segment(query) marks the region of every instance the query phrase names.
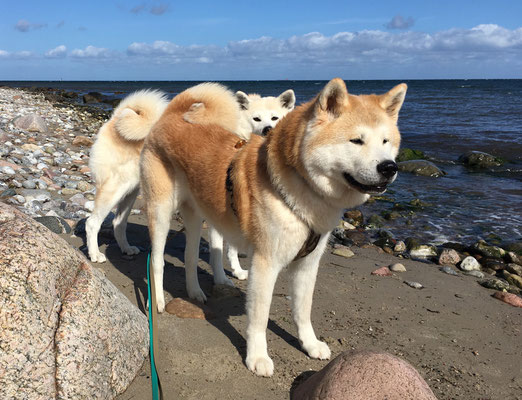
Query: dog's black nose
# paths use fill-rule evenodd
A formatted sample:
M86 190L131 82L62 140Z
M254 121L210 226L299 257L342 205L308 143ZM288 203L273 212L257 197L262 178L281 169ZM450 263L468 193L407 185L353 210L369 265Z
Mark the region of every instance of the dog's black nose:
M381 174L386 178L390 178L394 176L397 172L398 168L397 164L394 161L388 160L377 165L377 171Z
M262 134L265 135L269 132L272 127L270 126L265 126L262 131Z

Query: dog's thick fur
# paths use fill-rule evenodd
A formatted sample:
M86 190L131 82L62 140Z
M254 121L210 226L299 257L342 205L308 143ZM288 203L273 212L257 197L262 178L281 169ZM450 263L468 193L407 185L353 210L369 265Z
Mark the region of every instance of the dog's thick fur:
M259 135L265 135L289 112L294 109L296 100L293 90L289 89L284 92L277 97L271 96L263 97L257 94L246 94L239 90L235 94L241 109L241 116L238 131L238 135L244 139L249 140L251 136L250 132ZM210 265L222 266L223 239L218 231L210 227L209 234L211 246L210 259ZM228 244L227 257L232 271L232 275L241 281L248 277L248 270L243 270L239 262L238 252L235 246Z
M209 118L205 125L187 123L194 104L200 102L185 91L173 99L146 139L140 160L141 183L147 206L148 225L152 243L152 269L155 279L158 311L163 312L165 305L163 290L163 255L171 215L176 209L181 212L186 228L185 266L189 293L193 298L205 298L196 278L201 220L205 218L237 247L251 246L252 256L247 297L247 311L248 317L246 366L258 375L269 376L273 374L273 364L267 352L266 331L274 283L281 269L288 266L291 277L292 312L302 347L313 358L327 359L331 356L328 346L316 338L310 319L313 292L318 266L330 232L336 225L343 209L361 204L368 199L370 193L381 193L396 177L397 167L394 162L400 143L397 119L406 91L406 85L402 83L383 95L351 96L340 78L328 83L316 98L290 112L271 132L266 140L256 135L241 149L236 149L237 137L223 128L221 118L212 123ZM294 259L312 230L321 235L318 246L302 259ZM227 171L231 165L232 196L226 189Z
M116 215L113 221L115 237L122 252L126 254L139 254L139 248L129 245L126 235L127 219L139 190L139 158L143 144L145 138L154 124L159 118L168 104L165 94L158 91L145 90L136 92L126 97L115 109L110 119L100 129L95 142L91 150L89 165L95 181L96 189L95 206L93 211L86 223L86 233L89 257L92 262L105 262L107 257L99 251L97 236L101 225L105 218L113 208L117 207Z
M126 234L127 219L139 190L139 157L144 140L168 104L165 94L159 91L149 90L141 90L126 97L115 109L110 119L100 129L90 155L90 167L96 183L95 207L86 224L86 233L89 257L92 262L106 262L106 256L99 251L97 236L101 225L108 213L116 206L117 211L113 221L115 237L122 253L130 255L140 253L137 247L129 245ZM186 118L186 122L203 124L207 121L218 121L222 128L236 133L240 137L248 141L252 133L262 134L263 130L251 117L251 110L267 115L282 117L293 107L295 100L294 91L288 90L277 98L246 95L242 92L235 94L218 84L212 83L205 83L188 89L194 99L200 99L201 103L194 103ZM211 256L213 267L222 270L222 236L215 230L211 228L212 248ZM229 246L229 256L234 276L244 280L248 273L240 267L235 248ZM217 282L232 284L223 274L219 273Z

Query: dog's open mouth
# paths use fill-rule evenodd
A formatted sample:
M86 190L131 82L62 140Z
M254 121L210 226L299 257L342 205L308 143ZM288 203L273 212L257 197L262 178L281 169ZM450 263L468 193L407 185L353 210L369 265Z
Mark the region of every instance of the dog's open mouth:
M354 188L363 193L368 194L380 194L386 191L387 183L383 183L378 185L365 185L359 182L348 173L344 172L343 175L346 181Z

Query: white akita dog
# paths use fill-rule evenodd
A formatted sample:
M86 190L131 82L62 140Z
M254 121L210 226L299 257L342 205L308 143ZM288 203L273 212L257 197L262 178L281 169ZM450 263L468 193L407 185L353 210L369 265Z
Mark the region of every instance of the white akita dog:
M245 137L244 132L251 132L258 135L265 135L289 112L294 109L296 100L294 91L290 89L284 92L277 97L269 96L263 97L257 94L247 94L239 90L235 94L241 109L241 115L239 129L240 135L247 141L251 136ZM210 256L210 265L222 265L223 240L222 235L210 226L209 233L211 247ZM227 258L231 267L233 276L240 280L248 279L248 270L243 270L239 262L238 251L235 246L228 244Z
M359 205L368 199L371 193L383 193L389 184L395 180L398 168L394 161L399 149L400 135L397 125L398 115L408 87L402 83L383 95L349 95L344 82L336 78L327 84L315 99L294 109L264 138L255 135L243 146L238 146L238 137L224 126L236 123L234 117L223 112L229 110L224 101L216 102L205 87L195 87L181 93L172 100L146 139L140 159L141 186L147 207L149 231L152 243L152 266L158 311L163 312L165 305L163 286L164 249L172 213L179 209L186 227L185 264L188 288L194 297L203 296L197 277L197 266L201 223L203 218L225 235L225 239L240 248L250 248L252 255L247 294L247 367L258 375L270 377L273 373L273 363L267 352L266 332L273 289L281 268L288 267L291 277L291 296L293 316L302 348L313 358L326 359L331 356L327 344L318 340L311 325L311 304L319 262L331 231L337 224L343 210Z

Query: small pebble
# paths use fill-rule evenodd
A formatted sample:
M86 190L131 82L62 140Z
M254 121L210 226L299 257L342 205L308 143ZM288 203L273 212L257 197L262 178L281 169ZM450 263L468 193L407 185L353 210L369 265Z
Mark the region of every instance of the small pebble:
M389 268L385 266L371 272L371 275L382 276L392 276L392 274Z
M407 271L404 265L400 263L395 263L389 267L390 270L394 272L405 272Z
M448 266L444 266L440 268L440 271L444 272L444 273L456 276L460 275L454 270L454 269Z
M335 248L332 253L332 254L346 258L349 258L354 256L355 255L353 251L352 251L346 247L342 246L342 247Z
M410 281L404 281L404 283L411 287L416 289L420 289L424 288L424 286L418 282Z

